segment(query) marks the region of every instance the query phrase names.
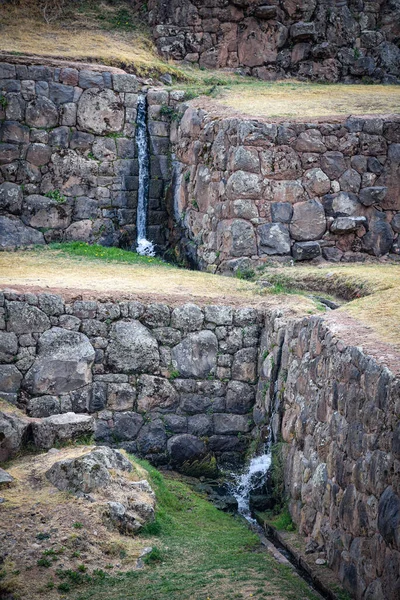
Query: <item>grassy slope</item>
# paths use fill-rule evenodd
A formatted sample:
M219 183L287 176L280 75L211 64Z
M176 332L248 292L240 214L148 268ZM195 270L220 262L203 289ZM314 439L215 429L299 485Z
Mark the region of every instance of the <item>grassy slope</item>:
M25 53L56 58L94 62L120 67L143 76L170 73L178 83L179 89L186 88L193 96L204 93L218 97L218 105L229 106L235 110L261 117L311 117L336 114L398 112L400 89L395 86L361 86L323 85L295 82L269 83L241 77L229 71L207 71L180 65L164 60L157 54L146 20L146 13L142 2L136 2L138 10L133 9L134 3L124 0L82 0L77 3L67 2L64 12L49 23L45 22L37 0L29 0L25 2L0 4L1 37L0 50L18 55Z
M257 536L251 532L243 521L221 512L183 483L172 479L164 479L153 467L146 466L150 473L153 487L156 491L158 503L157 522L145 532L146 539L150 539L153 550L146 569L128 574L95 582L85 589L81 588L71 595L74 599L85 600L93 599L134 600L227 600L239 598L272 598L282 600L312 599L317 598L289 568L276 563L275 559L261 549ZM149 538L151 531L158 533Z
M300 266L267 270L261 277L281 286L283 290L298 289L326 292L352 301L342 307L340 311L348 314L374 330L380 339L390 343L400 350L400 304L398 299L400 291L400 265L375 263L367 264L329 264L318 267L310 266Z

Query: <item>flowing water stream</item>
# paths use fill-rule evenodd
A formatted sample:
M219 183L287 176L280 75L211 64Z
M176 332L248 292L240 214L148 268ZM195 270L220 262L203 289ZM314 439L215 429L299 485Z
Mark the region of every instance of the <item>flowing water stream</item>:
M153 243L147 239L147 220L150 174L150 162L149 137L147 127L147 98L145 94L140 94L138 98L136 128L136 143L138 151L139 177L138 203L137 210L137 241L135 249L138 254L146 256L155 256L155 249Z

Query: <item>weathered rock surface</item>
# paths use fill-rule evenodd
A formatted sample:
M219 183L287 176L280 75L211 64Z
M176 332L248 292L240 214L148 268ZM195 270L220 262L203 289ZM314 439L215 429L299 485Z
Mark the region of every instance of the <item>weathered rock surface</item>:
M54 327L39 337L37 358L25 376L24 386L33 394L62 394L84 386L91 382L92 378L91 368L95 357L95 351L86 336L78 332L70 331L58 327Z
M30 420L21 414L17 414L10 409L7 409L6 405L2 404L0 408L0 463L5 462L10 459L18 453L29 439L30 431Z
M39 448L48 449L52 447L58 442L64 443L73 440L82 436L90 436L94 431L94 418L88 415L79 415L71 412L63 414L51 416L40 420L32 420L32 431L34 444Z
M11 475L1 468L0 469L0 487L8 485L14 481L14 479Z
M9 249L32 246L37 244L41 245L45 243L43 233L25 225L20 219L0 215L0 248L5 249Z
M83 91L78 104L77 121L82 130L90 132L99 135L120 131L122 127L124 119L124 109L119 95L112 91L107 89L103 90L93 89L94 88Z
M107 351L107 362L114 370L130 373L154 372L158 367L160 358L157 341L146 327L138 321L132 321L120 322L113 324L110 335L111 341Z
M61 491L68 491L102 505L105 518L122 533L127 534L137 532L146 523L154 520L155 496L147 480L133 481L127 478L126 474L132 472L132 464L121 452L105 447L99 447L77 458L63 460L55 463L46 473L47 479Z
M202 457L206 454L206 449L203 441L193 435L187 434L173 436L169 439L167 446L172 462L177 465L182 465L186 462L191 462Z
M210 331L200 331L202 332L189 334L183 341L172 349L172 363L182 377L192 377L205 378L215 369L218 346L218 342L215 334Z

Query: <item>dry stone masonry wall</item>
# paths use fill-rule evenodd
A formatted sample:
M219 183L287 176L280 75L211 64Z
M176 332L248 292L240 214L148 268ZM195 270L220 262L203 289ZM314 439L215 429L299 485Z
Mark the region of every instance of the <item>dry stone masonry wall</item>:
M164 57L180 60L206 68L234 68L245 74L250 74L266 80L272 80L289 75L301 78L334 82L339 81L375 80L392 83L400 81L400 51L399 47L400 25L400 7L396 0L377 1L349 0L307 0L301 3L290 0L174 0L149 0L150 20L158 49Z
M308 538L308 552L326 552L328 563L355 598L366 600L397 600L400 590L400 379L357 347L348 347L332 333L327 322L315 317L289 322L276 312L267 317L261 345L260 377L258 398L254 413L256 421L262 420L264 412L270 415L277 403L279 408L273 421L276 440L280 440L284 461L285 483L291 514L301 533Z
M88 301L64 302L61 297L48 294L18 294L7 292L0 297L0 397L24 409L30 417L45 420L59 414L62 420L35 434L42 447L50 447L54 441L53 429L64 422L67 413L85 414L88 420L78 421L85 427L90 426L88 414L95 416L95 437L97 441L126 448L150 459L157 464L177 464L216 457L220 463L238 464L242 462L253 431L252 410L255 402L259 340L262 318L257 309L222 306L207 306L203 308L193 304L175 307L154 303L145 305L134 301L115 303Z
M399 254L400 210L400 118L396 116L355 117L323 123L291 122L267 122L244 117L217 118L213 114L189 105L179 125L174 123L171 137L180 166L177 170L175 186L175 216L182 229L180 244L185 254L202 269L221 272L243 270L272 258L280 260L304 260L319 257L332 261L364 260L368 254L376 257L391 254L394 258Z
M147 94L148 104L151 163L148 226L148 238L163 249L166 244L166 216L164 198L170 176L169 143L169 124L160 107L173 107L182 98L179 93L148 88L134 76L125 73L21 64L0 63L0 249L62 241L83 241L130 248L135 241L138 180L138 165L135 138L136 108L139 91Z

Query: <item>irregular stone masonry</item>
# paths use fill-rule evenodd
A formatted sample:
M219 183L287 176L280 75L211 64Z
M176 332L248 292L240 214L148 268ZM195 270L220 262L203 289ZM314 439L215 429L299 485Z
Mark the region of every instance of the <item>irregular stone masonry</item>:
M63 413L89 413L95 416L95 437L98 442L116 445L145 456L157 464L173 463L177 464L214 455L221 464L242 463L253 430L252 409L255 402L259 337L261 332L262 314L254 308L234 308L227 306L207 306L203 308L191 303L173 308L165 304L150 303L146 305L133 301L114 303L83 301L65 304L61 297L49 294L34 295L5 292L0 299L0 397L26 410L28 416L44 420L36 427L41 436L40 447L48 447L43 437L54 428L46 417Z
M301 2L271 0L267 3L262 0L149 0L149 17L157 47L164 57L196 64L203 68L233 68L244 74L250 74L265 80L272 80L290 75L304 79L353 82L362 80L398 83L400 75L400 51L398 44L400 13L398 4L394 2L366 2L354 0L308 0Z
M356 599L378 599L395 600L399 597L400 572L400 379L357 347L349 347L335 337L323 319L315 317L289 322L276 312L267 316L260 352L261 357L259 391L254 414L256 422L270 411L276 397L279 401L279 412L273 422L276 438L282 440L285 485L292 517L301 532L309 541L308 547L315 552L326 551L328 564L339 576L344 585ZM272 393L276 381L277 395Z
M164 198L169 179L169 118L161 110L162 105L171 111L182 98L182 93L147 89L141 80L130 74L22 64L0 63L0 249L59 241L75 241L96 242L106 246L117 245L130 248L135 241L138 180L138 166L135 139L136 105L139 91L146 90L148 100L151 170L148 228L149 238L161 248L166 246L167 222ZM45 195L57 191L51 198Z
M350 261L366 259L366 253L374 256L399 255L400 209L400 116L351 117L323 123L289 122L267 122L246 117L215 118L215 114L189 106L180 122L173 125L171 136L180 168L175 187L175 212L181 228L180 246L201 269L222 272L243 271L272 257L279 260L306 260L321 256L328 261Z
M400 577L400 379L359 348L347 346L330 331L328 321L315 317L289 321L280 311L261 312L253 308L187 305L174 307L156 303L77 301L65 304L58 295L5 292L0 295L0 397L25 409L33 420L0 413L0 460L15 454L31 426L39 446L47 448L60 439L94 429L96 441L143 455L156 464L207 464L214 455L221 465L236 466L242 462L251 440L264 436L269 421L277 440L281 439L285 484L291 515L312 551L326 553L329 566L336 571L346 588L359 600L381 599L397 600Z

